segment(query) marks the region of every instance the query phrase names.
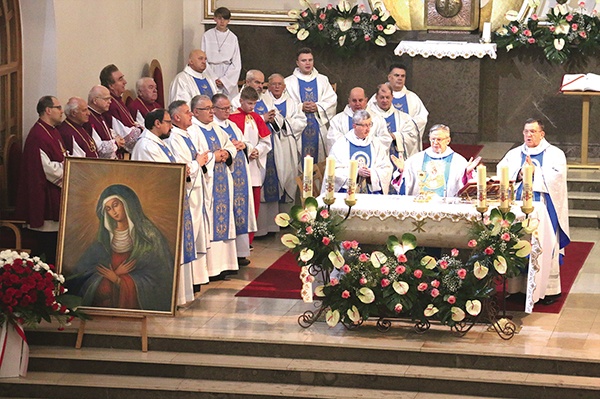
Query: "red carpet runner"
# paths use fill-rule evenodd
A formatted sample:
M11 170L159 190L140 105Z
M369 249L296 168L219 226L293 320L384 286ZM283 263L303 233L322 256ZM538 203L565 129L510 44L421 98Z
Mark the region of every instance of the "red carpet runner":
M299 278L300 269L297 264L294 256L291 252L287 252L278 259L272 265L240 291L235 296L289 299L300 299L301 282ZM559 313L578 274L594 244L589 242L572 242L566 249L565 262L561 269L562 297L552 305L539 305L534 306L534 312ZM524 311L524 304L507 301L507 310L516 311Z

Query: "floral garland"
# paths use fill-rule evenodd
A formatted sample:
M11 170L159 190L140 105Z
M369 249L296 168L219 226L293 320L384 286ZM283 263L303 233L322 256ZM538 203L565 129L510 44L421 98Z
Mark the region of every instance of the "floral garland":
M59 323L61 329L71 321L74 317L86 319L86 315L76 309L82 301L80 297L66 294L67 289L62 286L65 280L63 276L55 272L55 267L42 262L37 256L32 258L26 253L19 253L15 251L5 250L0 253L0 325L6 321L17 324L31 326L39 323L44 320L50 323L54 317Z
M372 44L383 47L387 45L387 40L396 30L396 22L384 8L380 1L374 2L374 9L372 14L366 12L363 5L351 6L347 0L341 0L336 7L331 4L321 7L317 4L313 4L306 0L300 0L300 4L306 8L302 11L293 9L288 12L289 16L297 21L287 26L287 30L296 36L297 40L306 42L319 47L333 48L338 54L349 56L358 50Z
M315 198L308 198L304 208L297 206L291 209L290 215L282 213L277 216L276 223L281 227L291 226L296 232L284 234L281 239L282 243L296 253L299 265L303 267L301 277L305 283L312 283L314 278L305 272L308 265L319 265L330 276L324 285L316 287L314 294L319 297L326 312L326 321L331 328L340 322L346 325L356 325L368 319L371 315L409 317L413 320L426 321L433 318L450 327L478 316L482 310L483 303L495 293L495 281L501 276L515 276L526 269L531 246L523 236L537 230L538 222L535 218L519 222L511 212L503 213L496 208L482 221L474 223L468 245L472 252L466 261L461 259L459 250L455 249L438 259L426 254L422 248L417 247L417 241L414 235L406 232L400 239L391 235L382 249L370 253L364 252L356 241L340 241L335 237L343 222L339 215L331 215L327 207L318 207ZM306 301L312 300L312 289L308 295L302 294Z
M495 32L495 41L500 48L504 48L508 51L514 48L523 47L538 47L542 48L547 59L552 62L561 64L569 60L573 55L578 54L589 56L595 54L600 47L600 22L595 9L590 16L585 9L585 2L579 2L579 8L573 10L564 4L559 4L550 10L547 16L547 21L540 21L536 13L525 21L519 21L517 12L513 10L507 12L506 17L510 22Z

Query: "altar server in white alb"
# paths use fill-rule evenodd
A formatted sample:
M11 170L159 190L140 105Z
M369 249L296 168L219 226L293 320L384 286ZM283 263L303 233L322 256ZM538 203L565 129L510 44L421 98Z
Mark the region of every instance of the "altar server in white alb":
M455 197L460 189L472 178L473 171L480 161L480 157L468 161L462 156L452 150L449 146L451 140L449 127L442 124L436 124L431 128L429 133L430 147L410 157L404 163L400 158L395 164L398 169L395 173L402 171L401 180L395 175L395 182L400 181L399 194L417 196L421 190L433 193L440 197Z
M341 137L342 137L353 128L353 117L356 111L366 109L367 105L367 99L364 89L360 87L354 87L349 94L348 103L342 112L335 115L331 120L327 135L327 151L329 152L334 143ZM392 142L392 137L388 132L386 128L385 122L380 116L370 113L373 126L370 132L372 136L376 137L381 141L385 148L389 148Z
M172 126L172 120L167 110L161 108L148 113L145 120L145 130L143 131L132 152L131 159L133 160L170 163L175 163L176 159L172 152L164 141L169 137ZM182 258L180 261L179 277L177 293L177 305L183 305L194 300L192 269L191 264L196 258L196 252L194 238L193 224L187 195L184 200L184 207L182 228L183 232Z
M343 137L337 140L333 146L330 155L335 161L335 192L346 192L348 188L350 160L358 160L357 193L374 194L387 194L392 172L392 166L385 148L378 139L374 138L370 133L372 126L370 114L364 110L358 110L353 117L353 128ZM321 191L325 192L325 180Z
M189 104L191 99L197 95L203 95L211 97L218 92L215 82L215 78L210 73L207 69L207 57L205 52L201 50L195 49L190 52L187 65L184 70L176 75L170 86L169 94L170 102L178 100L182 100Z
M551 304L561 295L560 272L560 266L566 245L570 243L569 232L568 199L567 192L567 173L566 158L564 152L557 147L550 144L545 138L544 126L542 121L535 119L528 119L525 123L523 131L524 142L522 146L510 150L498 164L498 169L504 166L508 166L510 179L516 181L515 190L515 196L518 201L522 198L523 187L522 182L523 177L522 168L525 164L534 165L533 182L533 200L543 202L548 211L556 237L556 243L552 257L553 261L545 291L543 286L540 295L542 304Z
M231 99L238 93L238 82L241 71L241 58L239 45L237 36L227 28L231 18L231 12L225 7L219 7L214 12L214 20L216 24L215 28L210 29L205 32L202 38L201 49L206 52L208 60L208 69L211 75L216 78L215 84L220 91Z
M423 103L417 94L407 89L405 85L406 79L406 67L401 64L392 64L389 69L388 79L393 95L392 103L395 108L410 115L419 130L419 146L418 151L422 150L422 141L428 117L428 112ZM369 101L369 105L376 104L376 95L373 95Z
M209 240L208 228L209 222L205 206L205 182L204 175L210 152L203 142L199 141L199 131L192 123L192 113L188 105L182 100L172 102L169 106L169 113L173 122L173 127L169 138L165 140L179 163L185 163L188 168L189 174L186 180L186 192L188 196L196 246L196 259L192 263L192 277L195 292L199 292L201 284L207 284L209 280L206 257Z
M419 151L420 135L417 127L410 115L398 110L392 106L392 93L391 88L387 82L378 86L376 94L376 103L370 105L367 109L372 115L376 115L380 117L384 120L387 131L391 136L392 140L390 147L390 156L394 156L405 160L410 156L415 154Z
M307 117L307 126L302 133L301 148L301 157L311 155L316 163L325 159L326 149L327 128L329 120L336 114L337 96L331 85L327 76L318 73L314 66L314 61L312 50L308 48L302 48L297 51L296 68L291 76L286 77L285 82L289 95Z

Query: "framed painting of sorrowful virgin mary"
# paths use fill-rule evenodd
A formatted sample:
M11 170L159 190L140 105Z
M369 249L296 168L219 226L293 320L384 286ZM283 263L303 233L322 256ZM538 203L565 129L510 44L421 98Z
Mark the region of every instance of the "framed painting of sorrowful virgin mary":
M58 270L66 277L65 286L71 293L82 297L82 305L88 313L122 315L142 314L175 315L177 274L181 250L182 222L185 176L185 165L160 163L78 158L67 158L65 163L57 255Z

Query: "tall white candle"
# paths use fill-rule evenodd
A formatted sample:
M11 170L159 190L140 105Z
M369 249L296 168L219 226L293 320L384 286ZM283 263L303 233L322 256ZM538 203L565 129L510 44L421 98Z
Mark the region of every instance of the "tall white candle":
M351 159L349 167L349 176L347 194L347 200L351 201L355 201L356 186L356 182L358 170L358 161Z
M482 37L482 41L485 43L490 43L491 41L491 22L484 22L483 26Z
M304 159L303 178L303 198L312 197L313 179L313 157L307 154Z
M487 206L487 189L486 184L487 176L486 167L483 165L479 165L477 168L478 179L477 186L477 207L482 207L482 208Z
M500 169L500 206L503 208L507 208L510 206L509 189L509 173L508 166L501 166Z
M523 202L523 206L527 208L532 208L533 194L532 186L533 180L533 176L534 166L527 164L522 168L523 172L523 192L522 196Z
M325 198L331 201L334 197L335 187L335 159L328 156L326 164L326 189Z

